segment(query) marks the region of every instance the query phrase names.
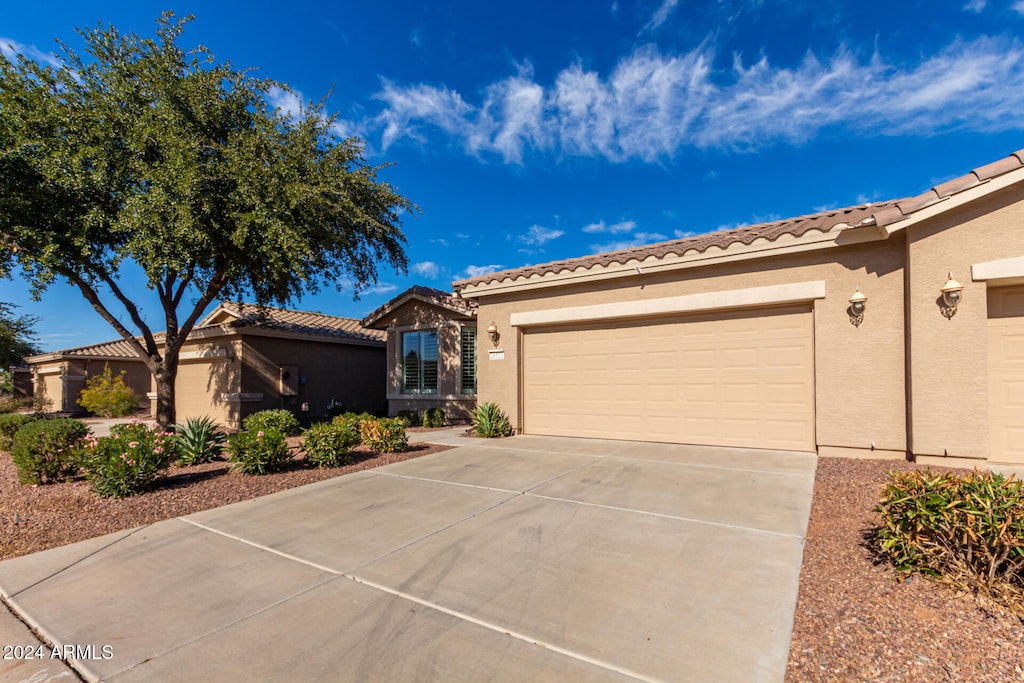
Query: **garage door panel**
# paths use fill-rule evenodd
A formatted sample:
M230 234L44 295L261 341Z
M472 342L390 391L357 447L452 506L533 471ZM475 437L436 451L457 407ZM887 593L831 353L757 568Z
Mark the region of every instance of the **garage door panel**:
M991 460L999 462L1024 463L1024 287L993 288L988 290L988 353Z
M525 331L523 342L523 385L524 431L530 433L813 450L813 327L809 306L781 309L660 319L647 321ZM557 367L557 381L550 381Z

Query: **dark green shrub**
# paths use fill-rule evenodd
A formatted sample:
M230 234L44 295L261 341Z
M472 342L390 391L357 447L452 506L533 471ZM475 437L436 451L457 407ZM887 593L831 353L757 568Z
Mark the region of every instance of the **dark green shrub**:
M875 509L883 522L875 538L882 552L890 558L900 575L919 573L930 576L961 590L966 590L1024 614L1024 484L992 472L975 472L965 476L952 473L934 473L930 471L891 472L890 481L882 487L880 503Z
M114 377L110 370L109 365L105 365L103 373L87 380L85 388L81 392L77 403L89 412L106 418L127 416L135 413L139 406L139 398L132 389L125 384L124 379L126 372L122 370L118 376Z
M404 451L408 444L408 438L406 432L406 423L400 418L383 418L379 419L372 419L363 421L360 428L362 443L371 450L380 453L394 453Z
M221 458L227 438L220 425L211 418L205 416L201 418L188 418L185 425L175 425L175 441L178 448L179 456L177 461L179 465L186 466L210 462Z
M443 427L445 422L444 411L439 408L432 408L424 411L423 416L423 426L430 428Z
M280 432L286 436L298 433L300 426L298 421L294 414L284 409L271 409L257 412L243 419L243 426L245 431L257 432L272 429Z
M18 470L19 481L24 484L42 484L66 480L75 476L80 468L81 451L80 444L89 432L88 427L83 423L70 418L59 418L50 420L37 420L29 422L20 427L14 435L12 449L12 458Z
M282 470L293 457L292 451L288 448L285 434L276 428L267 428L240 432L230 437L228 443L229 458L232 469L248 475L261 475Z
M361 413L347 412L334 418L334 422L343 421L349 423L353 426L358 439L361 441L361 437L360 435L362 423L368 420L378 419L371 414L366 412Z
M5 413L0 415L0 450L10 450L12 446L15 433L24 425L35 420L34 416L16 413Z
M422 425L421 415L417 410L402 410L397 412L397 419L401 420L409 427L417 427Z
M102 497L128 497L150 490L165 474L168 467L178 455L177 444L172 432L164 431L157 425L151 429L141 422L112 426L111 436L87 439L83 462L95 493Z
M315 424L304 433L302 447L306 454L307 460L321 468L332 467L338 467L352 462L351 448L359 443L360 439L356 422L337 418L333 421Z
M473 427L478 436L486 438L506 437L511 435L513 430L507 417L495 403L481 403L473 410Z
M331 399L326 408L326 416L329 418L333 418L348 413L354 412L353 408L341 402L336 401L335 399Z

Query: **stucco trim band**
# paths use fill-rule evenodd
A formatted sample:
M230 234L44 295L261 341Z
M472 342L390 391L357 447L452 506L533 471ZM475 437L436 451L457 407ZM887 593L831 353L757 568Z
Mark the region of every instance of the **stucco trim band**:
M510 324L514 327L548 324L646 317L652 315L697 312L759 306L763 305L805 302L825 298L826 289L824 280L686 295L654 299L514 313L510 315Z
M971 265L972 281L984 281L1001 280L1024 279L1024 257L1016 257L1004 259L975 264Z

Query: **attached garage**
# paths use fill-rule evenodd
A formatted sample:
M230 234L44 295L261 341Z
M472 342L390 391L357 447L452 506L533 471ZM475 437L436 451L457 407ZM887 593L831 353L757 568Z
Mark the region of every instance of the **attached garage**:
M735 311L724 313L631 320L557 328L539 328L523 332L523 427L528 433L793 450L814 450L813 320L808 306Z
M1024 462L1024 287L1001 287L988 290L988 327L989 405L990 410L992 459L1001 462Z

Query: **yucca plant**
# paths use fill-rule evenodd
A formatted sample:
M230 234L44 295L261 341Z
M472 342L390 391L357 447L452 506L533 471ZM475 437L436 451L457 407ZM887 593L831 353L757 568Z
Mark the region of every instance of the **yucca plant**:
M211 418L206 416L199 418L189 418L184 425L175 425L175 440L177 441L180 454L178 465L187 466L210 462L221 458L227 438L220 425Z
M486 438L506 437L511 435L513 430L508 418L497 404L486 402L478 405L473 412L473 427L478 436Z

